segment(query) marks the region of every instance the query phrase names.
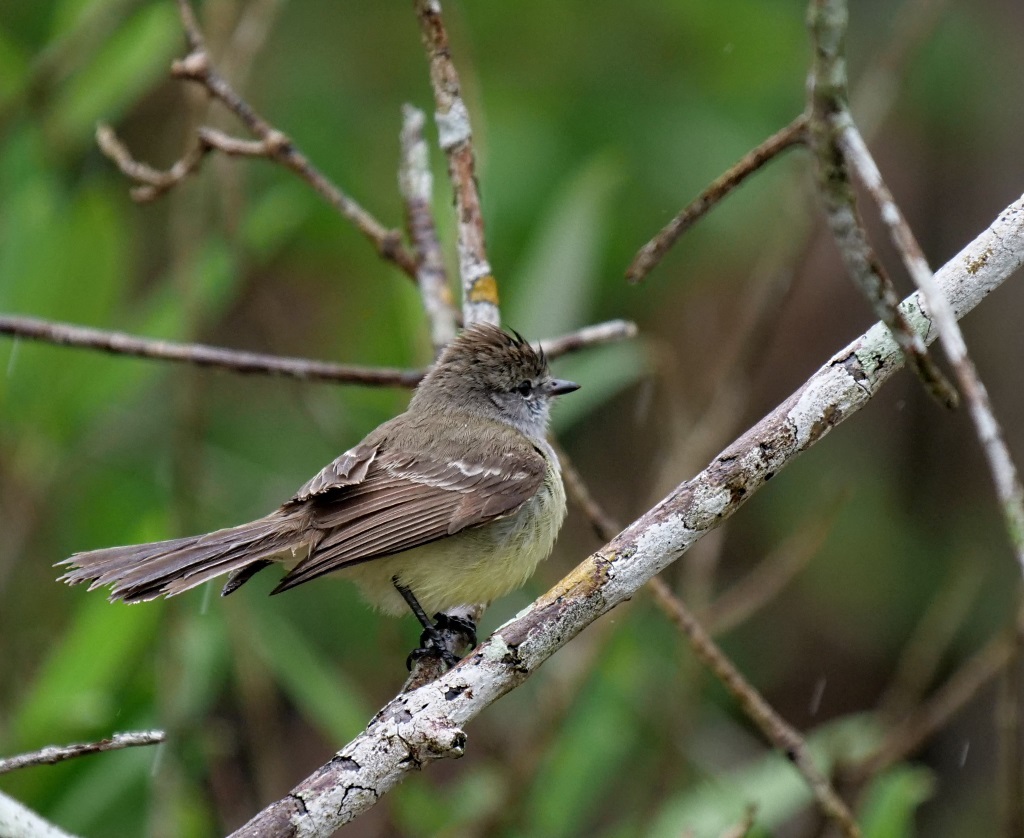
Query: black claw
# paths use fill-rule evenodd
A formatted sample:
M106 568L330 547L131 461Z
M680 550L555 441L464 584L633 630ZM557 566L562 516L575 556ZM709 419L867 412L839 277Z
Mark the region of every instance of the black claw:
M432 658L440 660L445 666L446 670L452 668L459 663L460 658L445 649L440 649L435 646L430 647L422 647L415 649L408 655L406 663L408 671L412 671L413 665L421 660L425 658Z
M459 658L447 648L440 630L434 626L427 626L420 636L420 646L412 651L407 658L407 669L412 670L413 664L424 658L432 658L437 659L444 663L447 669L451 669L459 662Z
M460 634L471 648L477 645L476 628L474 622L470 619L439 613L434 618L436 622L432 625L428 624L424 629L420 638L420 646L409 654L406 663L410 672L415 663L424 658L431 657L442 661L448 670L452 668L461 660L448 647L444 636L445 632Z

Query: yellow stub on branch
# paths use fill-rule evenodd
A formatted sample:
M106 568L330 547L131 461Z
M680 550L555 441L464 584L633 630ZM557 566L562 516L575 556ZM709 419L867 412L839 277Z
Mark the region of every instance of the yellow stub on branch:
M489 303L497 306L499 303L497 282L491 273L480 277L474 281L469 292L469 301L473 303Z

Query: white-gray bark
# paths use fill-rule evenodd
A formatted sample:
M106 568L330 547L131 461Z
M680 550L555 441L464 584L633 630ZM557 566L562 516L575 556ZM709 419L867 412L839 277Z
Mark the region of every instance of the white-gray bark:
M295 788L289 796L273 804L236 832L236 836L326 836L371 806L411 771L441 757L462 756L467 739L462 727L503 694L516 687L557 650L598 617L634 594L643 584L681 556L693 543L728 517L790 461L863 406L903 364L903 357L887 328L881 322L834 355L801 388L714 459L700 474L682 484L513 620L500 627L487 642L441 679L398 697L381 710L364 733L340 750L332 760ZM935 279L959 320L1024 264L1024 196L1004 210L993 224L936 273ZM900 306L912 326L930 344L936 333L917 293Z

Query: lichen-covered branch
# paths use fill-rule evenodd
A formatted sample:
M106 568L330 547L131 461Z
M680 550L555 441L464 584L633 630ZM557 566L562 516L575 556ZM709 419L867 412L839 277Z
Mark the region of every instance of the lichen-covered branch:
M590 557L522 614L499 628L464 661L436 681L396 698L379 712L367 729L282 800L271 805L235 834L239 836L326 836L367 809L412 771L443 757L461 756L467 740L462 727L497 699L520 684L557 650L597 618L636 593L639 588L737 510L787 464L862 407L903 364L904 357L885 325L878 324L833 356L801 388L714 459L700 474L678 486L662 501ZM1024 196L936 274L936 280L960 318L1024 264ZM916 293L900 306L905 317L925 340L935 336Z
M430 326L433 347L437 355L456 335L457 317L432 210L433 178L429 165L429 154L423 131L426 117L422 111L406 104L402 109L403 123L401 134L402 161L399 177L399 187L405 204L407 228L415 250L417 263L416 276L424 309Z
M459 266L463 290L463 318L466 325L476 322L500 323L498 288L487 257L481 204L475 169L475 160L469 111L462 97L458 73L452 60L448 36L442 18L439 0L413 0L430 66L430 75L436 105L435 120L437 125L440 145L447 157L450 177L455 195Z

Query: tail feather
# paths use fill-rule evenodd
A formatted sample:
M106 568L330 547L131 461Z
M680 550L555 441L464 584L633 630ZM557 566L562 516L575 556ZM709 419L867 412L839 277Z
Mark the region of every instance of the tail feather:
M243 525L202 535L146 544L101 549L76 554L58 564L72 567L59 579L73 585L89 582L89 589L111 585L110 601L140 602L162 596L169 597L193 588L214 577L230 573L237 582L224 590L228 594L269 563L269 559L308 549L297 522L277 511L269 516Z

